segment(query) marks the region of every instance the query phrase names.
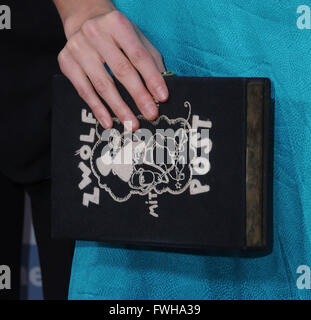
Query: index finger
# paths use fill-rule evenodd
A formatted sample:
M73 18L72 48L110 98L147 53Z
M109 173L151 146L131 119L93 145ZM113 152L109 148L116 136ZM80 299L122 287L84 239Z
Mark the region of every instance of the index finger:
M128 25L124 24L121 24L117 32L112 30L113 38L123 51L134 66L139 72L145 81L148 89L153 96L158 100L162 102L166 101L168 97L168 90L165 82L159 71L157 66L153 58L146 48L145 48L133 27L130 22Z

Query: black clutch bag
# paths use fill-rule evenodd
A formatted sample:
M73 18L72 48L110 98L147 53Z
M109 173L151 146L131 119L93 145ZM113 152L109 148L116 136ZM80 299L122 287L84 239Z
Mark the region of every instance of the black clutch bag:
M243 250L266 249L269 241L269 223L271 219L269 179L269 142L270 80L262 78L225 78L179 77L174 75L165 77L170 96L167 102L159 104L159 117L154 121L147 121L140 115L133 101L124 88L116 81L117 86L123 98L139 117L141 129L135 132L126 131L115 117L113 129L105 131L98 123L88 107L78 95L68 80L62 76L55 76L52 136L52 234L54 238L104 241L108 243L174 248Z

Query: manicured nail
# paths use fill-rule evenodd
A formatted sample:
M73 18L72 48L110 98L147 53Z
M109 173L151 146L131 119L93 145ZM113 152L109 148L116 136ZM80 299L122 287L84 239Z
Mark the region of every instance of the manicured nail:
M100 120L101 123L104 128L107 129L111 127L111 122L106 117L102 117Z
M143 109L147 119L154 119L157 115L158 111L155 105L156 104L151 103L146 105L145 105Z
M136 131L138 129L139 125L139 123L136 117L132 118L131 118L124 120L124 125L127 130L132 131Z
M157 98L160 100L166 100L168 96L168 94L167 89L161 86L159 87L158 87L156 91L157 95Z

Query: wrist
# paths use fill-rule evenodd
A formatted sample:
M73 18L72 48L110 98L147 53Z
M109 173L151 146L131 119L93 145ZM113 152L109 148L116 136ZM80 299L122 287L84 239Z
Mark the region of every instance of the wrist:
M53 0L58 10L61 17L64 29L67 39L76 32L80 29L84 22L97 16L108 14L112 11L117 10L113 3L109 0Z

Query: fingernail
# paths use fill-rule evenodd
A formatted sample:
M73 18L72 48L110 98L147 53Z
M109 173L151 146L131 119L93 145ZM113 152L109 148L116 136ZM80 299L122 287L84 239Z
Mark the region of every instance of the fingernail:
M163 100L167 99L168 95L167 89L161 86L159 87L158 87L156 91L157 95L157 97L159 100Z
M135 131L137 130L139 126L139 122L138 122L137 118L130 118L125 120L124 121L124 125L127 130L131 131Z
M147 119L152 119L156 117L158 112L156 107L155 104L151 103L144 106L144 112L146 116Z
M111 127L111 122L105 117L103 117L99 120L101 120L101 123L104 128L107 129Z

